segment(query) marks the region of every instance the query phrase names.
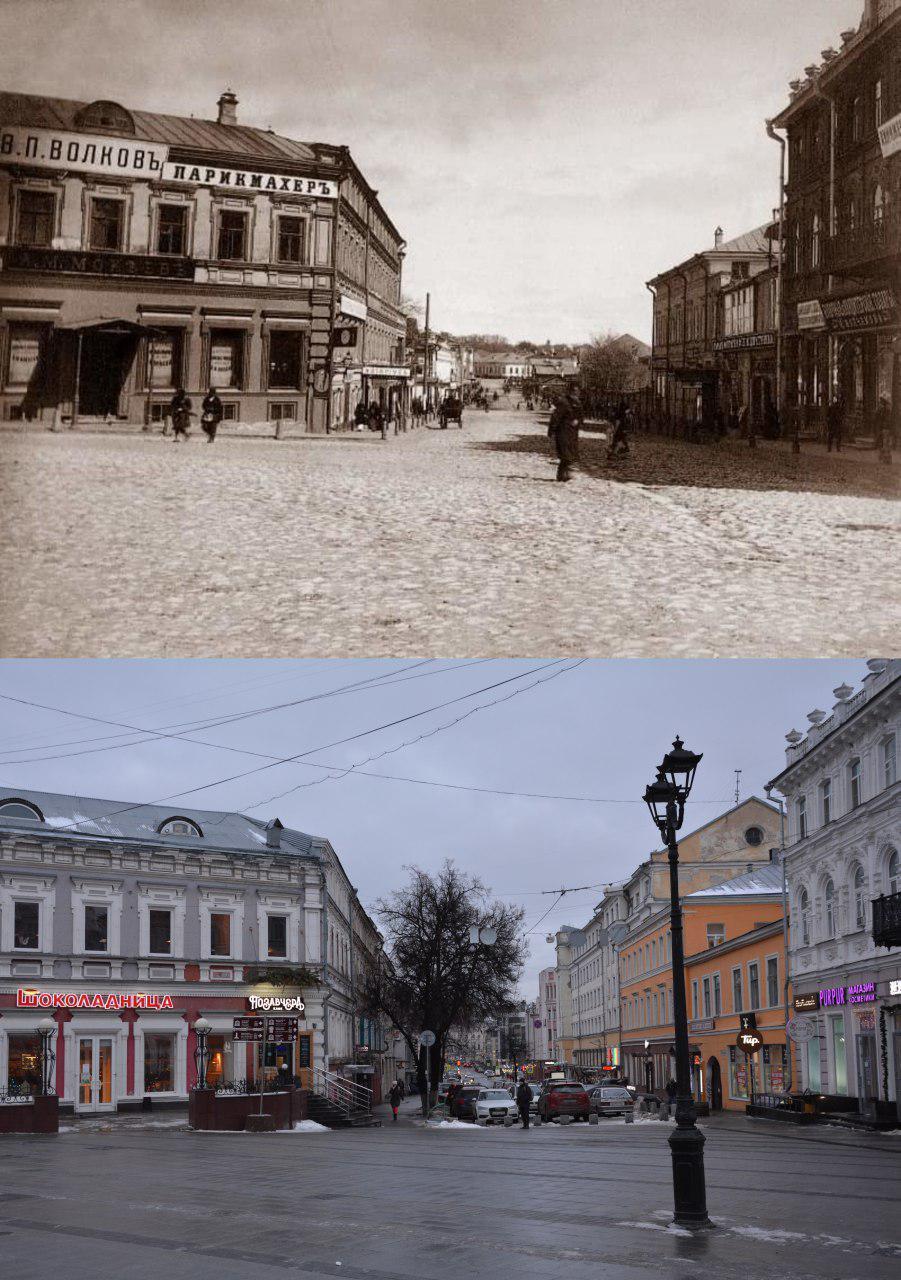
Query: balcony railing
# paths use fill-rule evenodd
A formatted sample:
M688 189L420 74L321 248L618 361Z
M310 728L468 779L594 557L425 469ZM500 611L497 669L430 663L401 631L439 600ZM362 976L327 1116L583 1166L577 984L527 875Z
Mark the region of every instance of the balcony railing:
M901 249L901 206L887 206L879 219L867 219L854 229L844 229L824 243L825 269L838 273L859 271L870 263L877 267L888 258L896 257Z
M901 892L887 895L882 895L872 901L873 913L873 940L875 945L886 947L901 947Z

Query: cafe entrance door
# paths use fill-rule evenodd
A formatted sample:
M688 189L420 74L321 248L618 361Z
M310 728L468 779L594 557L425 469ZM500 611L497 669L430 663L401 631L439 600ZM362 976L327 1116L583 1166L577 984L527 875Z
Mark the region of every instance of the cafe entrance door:
M75 1108L76 1112L85 1113L111 1111L115 1109L113 1082L113 1041L110 1037L82 1035L78 1039L77 1078Z

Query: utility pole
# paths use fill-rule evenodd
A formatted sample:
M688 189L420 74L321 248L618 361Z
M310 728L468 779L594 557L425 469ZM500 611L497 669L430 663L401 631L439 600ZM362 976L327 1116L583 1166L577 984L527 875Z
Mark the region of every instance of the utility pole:
M429 364L429 334L430 312L430 293L427 291L426 298L425 319L424 340L425 338L423 373L423 396L424 408L427 414L428 408L428 386Z

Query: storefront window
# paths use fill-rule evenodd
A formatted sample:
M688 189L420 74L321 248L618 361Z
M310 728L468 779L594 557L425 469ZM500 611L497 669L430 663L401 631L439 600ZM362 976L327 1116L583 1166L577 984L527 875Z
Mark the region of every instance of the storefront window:
M37 949L39 945L39 903L17 902L14 906L14 945L16 949Z
M144 1089L147 1093L175 1091L175 1034L145 1033L144 1040Z
M41 360L47 330L45 326L21 324L11 324L9 330L8 355L5 372L5 387L28 387L37 374Z
M231 916L226 913L211 913L210 920L210 952L212 956L230 956L231 952L230 941L230 932Z
M91 952L106 952L108 948L108 907L86 904L84 908L85 942L85 950Z
M269 336L269 387L273 389L299 389L301 376L301 339L298 333L290 331L272 331Z
M834 1070L834 1090L836 1094L846 1095L848 1091L847 1076L847 1067L844 1019L843 1015L829 1018L830 1028L830 1036Z
M151 954L162 955L171 955L171 911L167 909L150 909L149 914L149 949Z
M243 386L243 370L244 336L242 331L220 330L212 330L210 338L210 361L208 382L210 386L220 389L237 388Z
M812 1092L819 1093L821 1086L821 1070L819 1037L815 1036L807 1044L807 1086Z
M746 1055L732 1046L730 1050L730 1097L748 1099L749 1095L749 1082L748 1059Z
M148 380L152 388L174 388L182 383L183 349L183 333L179 330L170 330L155 336L147 341L147 355L149 371Z
M210 1035L207 1040L210 1057L207 1075L207 1084L213 1088L220 1087L223 1083L232 1080L233 1074L231 1070L232 1056L232 1041L223 1035Z
M35 1092L40 1086L40 1038L37 1032L16 1033L10 1032L8 1039L8 1086L11 1091L27 1089Z
M762 1088L764 1092L781 1092L784 1088L786 1050L784 1046L763 1046L761 1051L762 1063Z

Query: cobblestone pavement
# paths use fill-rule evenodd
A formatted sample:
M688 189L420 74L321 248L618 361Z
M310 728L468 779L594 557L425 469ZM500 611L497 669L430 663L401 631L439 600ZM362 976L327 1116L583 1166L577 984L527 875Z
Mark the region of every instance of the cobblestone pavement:
M608 467L597 435L583 440L583 470L571 484L556 484L540 415L505 410L468 414L464 431L423 430L390 440L282 441L224 438L211 448L195 439L177 446L159 436L19 433L0 436L4 488L0 535L5 577L0 643L2 656L381 656L385 655L820 656L894 650L901 625L898 585L898 471L852 455L791 457L784 449L706 446L638 437L630 458Z
M250 1280L289 1275L367 1280L441 1280L487 1276L494 1280L778 1280L895 1280L901 1257L901 1170L898 1137L799 1131L761 1120L704 1124L708 1208L717 1229L697 1235L671 1227L672 1173L667 1126L656 1123L501 1129L424 1129L402 1124L357 1131L252 1135L108 1127L37 1138L0 1137L7 1177L0 1193L0 1250L5 1274L24 1280L56 1275L72 1280L127 1276L131 1280Z

